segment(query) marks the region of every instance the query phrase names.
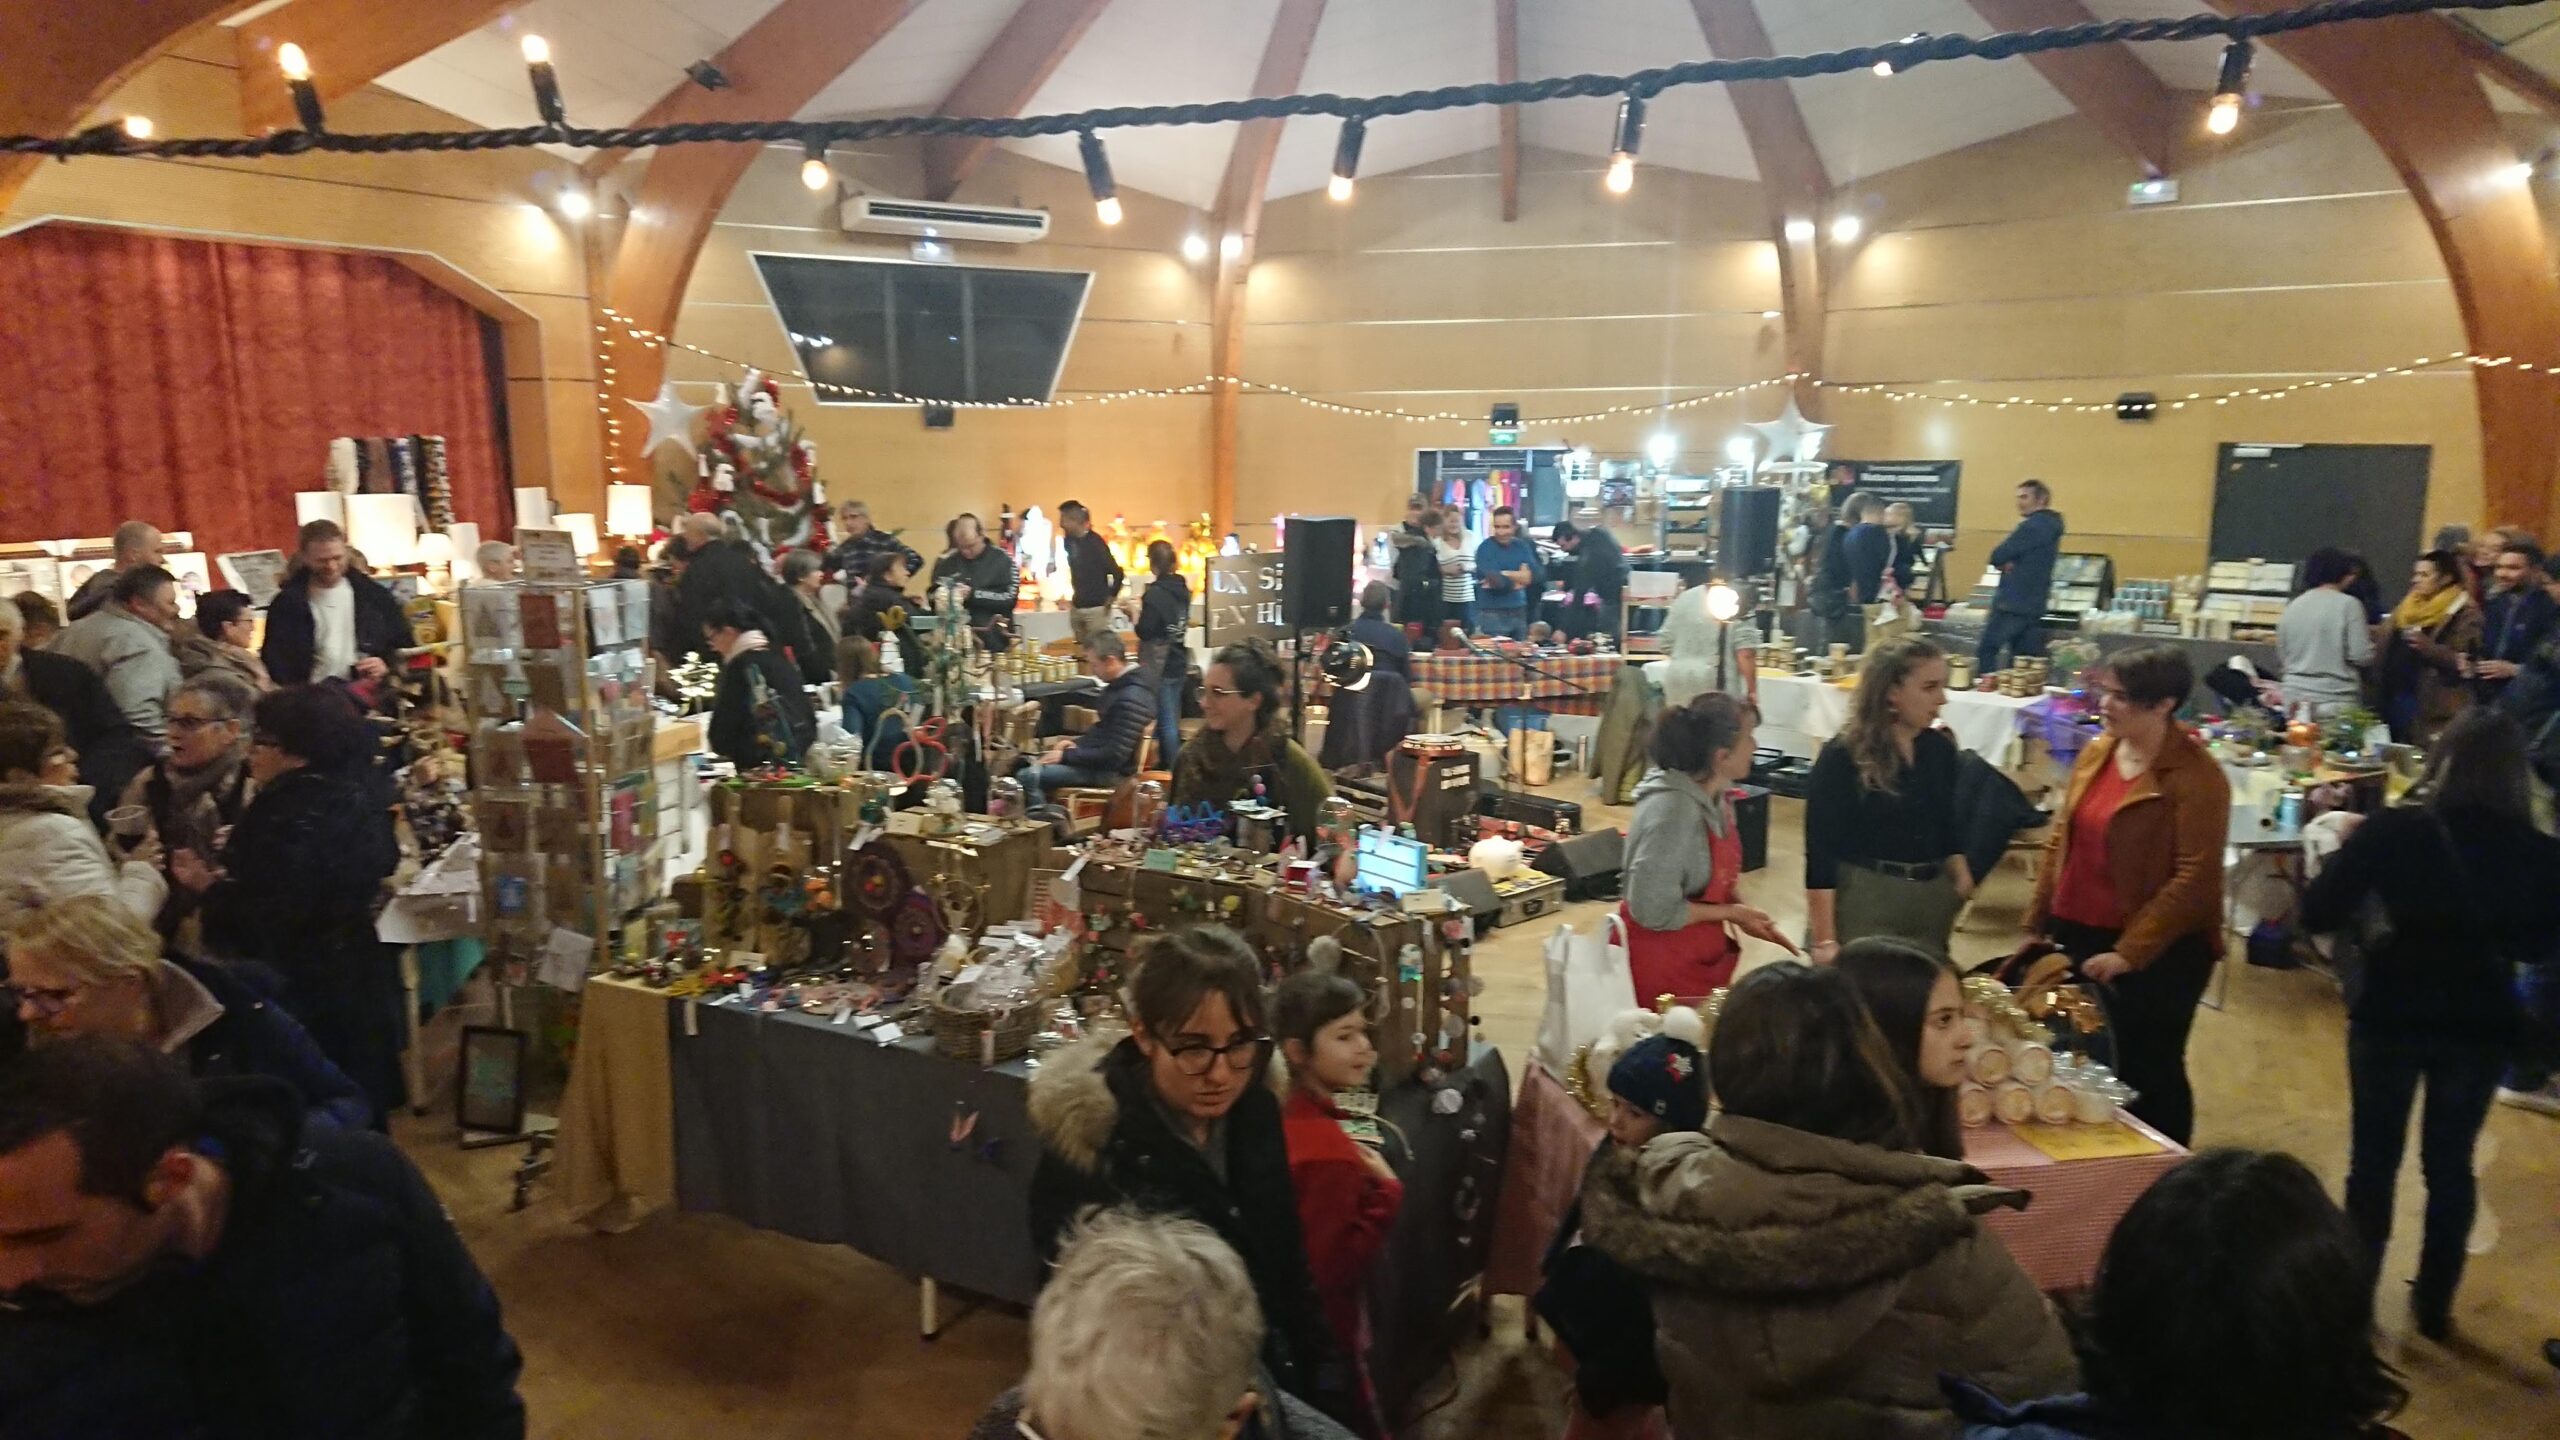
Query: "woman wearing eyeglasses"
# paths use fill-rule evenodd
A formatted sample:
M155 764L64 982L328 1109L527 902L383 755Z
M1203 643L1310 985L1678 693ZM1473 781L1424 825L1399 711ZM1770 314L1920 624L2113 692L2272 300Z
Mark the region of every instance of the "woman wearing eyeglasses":
M1161 935L1149 946L1129 990L1133 1035L1111 1046L1097 1040L1071 1047L1044 1063L1029 1088L1030 1117L1044 1144L1030 1196L1033 1239L1045 1262L1054 1263L1061 1240L1078 1216L1093 1207L1121 1207L1196 1220L1210 1227L1243 1258L1266 1317L1264 1363L1279 1386L1358 1430L1360 1409L1350 1370L1336 1351L1318 1302L1299 1220L1279 1099L1264 1081L1273 1046L1266 1022L1260 963L1242 940L1224 927L1207 926Z
M189 850L198 855L216 854L223 832L238 822L248 803L249 773L247 762L249 715L259 692L234 674L206 670L187 679L173 692L167 705L168 752L128 784L120 804L145 810L163 851ZM174 936L195 907L196 893L177 885L159 914L161 934ZM189 941L179 947L192 954L195 946Z
M1225 805L1260 797L1286 811L1291 834L1314 835L1322 802L1334 792L1324 769L1288 734L1284 725L1281 669L1260 650L1248 645L1231 645L1217 651L1202 672L1201 707L1204 727L1183 747L1173 769L1172 801L1180 806L1207 803Z
M61 719L50 709L28 702L0 702L0 923L5 923L35 898L61 899L84 894L110 894L146 921L157 914L167 891L157 867L157 852L147 837L131 856L112 856L88 817L91 789L78 782L78 753L68 744Z
M400 856L386 803L363 782L373 735L347 698L331 686L296 686L262 696L253 710L247 765L258 790L214 860L187 848L172 851L169 870L176 883L201 896L204 947L221 958L262 962L284 977L283 1000L333 1062L362 1088L378 1113L386 1115L406 1098L400 1055L403 1030L396 952L376 941L373 910Z
M10 992L17 1018L38 1042L88 1034L141 1042L182 1058L197 1077L257 1075L281 1080L295 1088L313 1122L358 1129L373 1123L373 1110L357 1087L323 1055L295 1019L269 1000L238 969L163 959L153 930L108 897L91 895L50 902L25 911L6 928Z

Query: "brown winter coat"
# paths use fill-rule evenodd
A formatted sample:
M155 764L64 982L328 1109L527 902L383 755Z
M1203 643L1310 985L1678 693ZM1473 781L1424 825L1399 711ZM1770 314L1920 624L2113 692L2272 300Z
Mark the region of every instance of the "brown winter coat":
M2151 768L2131 782L2107 829L2107 856L2113 891L2126 921L2115 948L2135 968L2146 966L2173 943L2189 935L2218 933L2223 917L2223 856L2229 833L2230 785L2217 759L2175 722ZM2072 817L2104 765L2113 764L2118 740L2108 734L2086 746L2070 778L2064 803L2055 813L2025 926L2030 935L2044 930L2067 861Z
M2024 1202L1961 1162L1861 1145L1726 1114L1705 1133L1665 1134L1637 1154L1609 1146L1595 1159L1584 1189L1584 1239L1653 1284L1657 1357L1670 1390L1667 1413L1678 1440L1913 1440L1957 1433L1938 1377L1958 1374L2013 1402L2074 1390L2077 1364L2053 1311L2000 1241L1979 1229L1977 1211Z

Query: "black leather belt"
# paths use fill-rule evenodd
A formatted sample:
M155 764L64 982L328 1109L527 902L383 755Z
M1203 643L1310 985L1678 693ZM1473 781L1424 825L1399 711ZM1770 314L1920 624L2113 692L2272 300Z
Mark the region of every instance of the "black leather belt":
M1846 862L1890 877L1922 882L1932 881L1940 877L1946 867L1936 862L1914 863L1879 860L1858 860Z

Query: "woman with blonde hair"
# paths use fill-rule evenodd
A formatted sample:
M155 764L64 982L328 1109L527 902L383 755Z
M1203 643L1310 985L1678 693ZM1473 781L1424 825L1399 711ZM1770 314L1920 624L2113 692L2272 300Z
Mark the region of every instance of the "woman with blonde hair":
M83 895L39 904L21 912L5 931L9 970L8 999L35 1044L82 1034L146 1043L183 1060L197 1077L257 1075L283 1081L297 1092L310 1123L363 1129L376 1121L371 1105L351 1080L327 1059L297 1021L251 984L243 970L163 958L156 933L121 903L103 895Z
M1960 747L1934 724L1945 703L1949 667L1945 652L1928 639L1910 637L1883 642L1868 655L1843 730L1824 745L1812 771L1806 797L1806 888L1813 959L1825 963L1842 943L1874 935L1895 936L1946 954L1956 915L1975 886L1960 844L1954 799Z

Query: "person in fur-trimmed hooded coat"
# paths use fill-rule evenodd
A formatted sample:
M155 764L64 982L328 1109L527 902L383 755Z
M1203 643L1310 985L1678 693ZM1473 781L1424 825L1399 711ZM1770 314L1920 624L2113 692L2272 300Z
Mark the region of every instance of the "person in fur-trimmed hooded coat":
M1893 1086L1891 1054L1839 974L1782 961L1749 975L1729 992L1708 1059L1723 1110L1702 1133L1664 1133L1636 1152L1610 1146L1594 1159L1583 1189L1583 1240L1651 1283L1658 1354L1674 1436L1808 1440L1935 1440L1958 1431L1939 1376L1959 1375L2006 1401L2066 1393L2077 1387L2078 1363L2051 1308L1999 1239L1979 1227L1979 1212L2025 1202L1962 1162L1919 1153L1909 1142L1914 1112Z

